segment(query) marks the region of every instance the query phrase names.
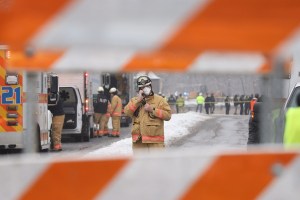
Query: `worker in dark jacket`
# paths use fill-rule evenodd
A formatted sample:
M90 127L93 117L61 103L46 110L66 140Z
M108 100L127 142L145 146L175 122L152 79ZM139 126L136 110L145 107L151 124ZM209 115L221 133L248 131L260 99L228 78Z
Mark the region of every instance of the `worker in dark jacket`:
M109 103L109 99L107 97L104 93L104 88L100 86L99 88L98 86L98 91L97 98L94 105L94 119L95 119L94 123L96 124L97 128L97 129L94 134L95 137L101 137L105 135L106 134L105 129L105 128L107 125L108 120L106 120L106 115L108 108Z
M63 99L58 96L58 100L56 104L52 105L49 104L48 107L53 116L52 121L52 126L51 145L52 151L60 151L62 150L61 139L61 135L65 117L65 114L63 108ZM48 92L48 99L50 95Z
M206 114L209 114L210 112L211 101L211 97L207 94L206 98L205 99L205 106Z
M251 115L249 122L249 131L248 144L259 144L260 142L260 117L262 109L262 102L256 102L254 105L252 114Z

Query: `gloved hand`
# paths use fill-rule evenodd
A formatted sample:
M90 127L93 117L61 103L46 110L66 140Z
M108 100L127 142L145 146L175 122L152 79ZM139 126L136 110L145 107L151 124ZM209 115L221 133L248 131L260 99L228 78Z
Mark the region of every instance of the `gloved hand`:
M143 90L139 90L138 95L137 94L138 100L139 102L143 100L144 96L143 95Z
M144 110L148 112L153 112L153 108L150 104L146 103L144 107Z

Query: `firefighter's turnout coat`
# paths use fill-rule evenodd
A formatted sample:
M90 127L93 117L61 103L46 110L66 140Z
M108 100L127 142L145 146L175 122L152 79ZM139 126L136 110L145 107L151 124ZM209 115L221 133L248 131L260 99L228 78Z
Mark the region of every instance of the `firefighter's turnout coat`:
M132 117L133 121L132 134L132 138L133 142L137 142L140 138L142 141L142 143L164 143L164 120L169 121L171 118L171 110L169 105L166 100L162 97L158 95L154 94L153 96L148 97L144 99L146 103L150 104L153 108L153 112L148 112L144 110L143 100L139 102L137 97L132 98L129 102L124 109L125 114Z

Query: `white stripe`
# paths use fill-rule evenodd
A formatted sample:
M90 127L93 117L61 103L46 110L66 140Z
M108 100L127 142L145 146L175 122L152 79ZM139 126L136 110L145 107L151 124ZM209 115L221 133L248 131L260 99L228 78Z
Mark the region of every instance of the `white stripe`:
M167 157L162 156L156 157L147 157L137 158L130 162L126 167L107 188L104 192L98 195L96 199L141 199L145 200L162 199L166 200L177 199L185 193L190 186L210 165L215 158L212 156L203 156L196 155L192 156L187 156L177 157L179 156Z
M53 48L51 49L89 46L89 47L114 48L128 48L148 50L155 49L158 47L173 34L185 20L187 20L194 11L199 8L203 8L209 0L117 0L79 0L70 6L48 24L42 30L35 38L32 42L38 48Z
M40 162L36 163L34 161L38 160L31 157L13 157L13 159L9 159L5 161L2 160L0 163L0 178L1 182L0 191L0 198L9 200L12 199L19 199L21 194L25 192L40 175L44 171L48 164L44 162L44 163Z
M282 169L283 170L281 175L273 181L274 182L268 186L265 190L259 197L258 199L265 200L280 200L284 199L293 200L299 200L300 188L300 157L297 157L290 165ZM280 173L280 165L277 166L279 171Z
M103 51L98 49L82 48L80 49L74 49L70 50L66 53L52 66L52 70L57 71L63 72L76 71L81 71L85 70L90 71L104 71L115 72L120 71L121 67L122 67L133 57L134 53L130 50L126 51L109 51L107 50Z
M228 52L224 53L218 52L204 52L204 53L199 55L199 56L191 66L188 71L194 72L209 73L257 73L257 70L265 63L265 59L261 54L255 53L246 53Z

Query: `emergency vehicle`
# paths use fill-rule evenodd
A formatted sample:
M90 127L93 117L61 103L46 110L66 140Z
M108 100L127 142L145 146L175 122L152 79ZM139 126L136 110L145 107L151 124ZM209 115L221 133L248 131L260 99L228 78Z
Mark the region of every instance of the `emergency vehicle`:
M100 85L100 74L93 74L86 72L79 73L62 73L58 74L59 78L59 92L60 96L63 100L63 107L65 114L65 119L62 132L62 137L73 137L80 141L89 141L92 136L93 138L94 127L93 114L94 116L93 103L93 95L97 94L97 90Z
M11 149L16 149L20 150L24 148L24 143L26 135L26 122L25 115L27 107L26 100L26 74L23 72L14 72L7 70L6 63L10 56L7 46L2 45L0 48L0 149L4 150ZM37 141L40 141L39 148L38 150L48 150L50 146L50 137L51 131L52 115L50 111L48 111L48 87L50 92L57 92L58 88L57 82L57 76L41 72L37 74L36 92L37 110L36 109L37 117L36 127L37 129ZM56 101L55 96L52 100Z

